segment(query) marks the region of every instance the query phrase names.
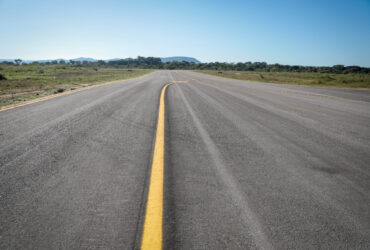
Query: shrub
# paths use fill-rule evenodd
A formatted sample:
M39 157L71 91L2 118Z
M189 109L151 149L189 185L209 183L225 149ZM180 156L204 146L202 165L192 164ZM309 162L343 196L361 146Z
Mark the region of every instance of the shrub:
M64 92L66 90L62 88L60 88L55 91L54 92L55 94Z
M7 79L4 75L0 74L0 80L7 80Z

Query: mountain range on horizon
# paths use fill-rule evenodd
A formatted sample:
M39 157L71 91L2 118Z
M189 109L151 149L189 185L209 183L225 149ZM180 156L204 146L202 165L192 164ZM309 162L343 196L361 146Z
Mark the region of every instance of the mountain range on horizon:
M78 57L80 58L70 59L65 59L61 58L55 59L33 60L22 60L23 62L28 63L37 62L44 63L48 62L57 61L59 62L63 60L67 62L71 60L81 62L86 61L91 62L95 62L99 60L100 59L96 59L87 57ZM172 57L160 57L161 61L165 63L168 62L178 61L179 62L183 61L197 63L201 63L200 61L195 58L191 57L179 56L176 56ZM0 63L3 62L12 62L14 63L16 59L0 59ZM111 59L102 60L106 62L120 60L124 58L113 58Z

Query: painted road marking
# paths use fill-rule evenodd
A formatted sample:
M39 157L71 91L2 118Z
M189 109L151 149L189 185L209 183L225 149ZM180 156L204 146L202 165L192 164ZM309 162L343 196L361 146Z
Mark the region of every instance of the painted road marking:
M168 83L162 88L158 112L158 117L156 134L154 148L151 171L148 196L146 207L144 226L141 245L141 250L162 250L162 235L163 213L163 190L164 168L164 156L165 116L165 104L164 100L165 92L168 86L175 83L182 83L187 81L175 81Z
M39 102L54 98L61 96L66 95L85 90L103 86L115 83L117 83L134 79L138 78L139 77L135 77L133 78L126 79L122 80L117 80L99 84L92 85L87 87L82 87L74 90L63 92L64 93L55 94L43 97L28 101L18 103L6 106L0 107L0 112L3 111L19 107L28 105L30 104ZM143 75L143 76L147 76L148 74Z

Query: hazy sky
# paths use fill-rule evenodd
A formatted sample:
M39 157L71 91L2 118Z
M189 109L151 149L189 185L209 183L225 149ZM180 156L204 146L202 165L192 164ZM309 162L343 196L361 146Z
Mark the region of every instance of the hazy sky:
M264 61L271 63L310 65L331 65L336 64L370 66L370 0L297 0L291 1L277 0L211 1L203 0L169 1L155 0L151 1L97 0L0 0L0 58L45 59L87 57L102 59L144 56L188 56L195 57L203 62L214 61L236 62L241 61Z

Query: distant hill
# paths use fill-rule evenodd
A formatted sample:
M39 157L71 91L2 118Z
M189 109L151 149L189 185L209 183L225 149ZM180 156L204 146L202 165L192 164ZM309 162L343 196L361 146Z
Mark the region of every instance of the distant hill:
M191 57L176 56L174 57L165 57L161 58L161 61L165 63L168 62L178 61L179 62L184 61L189 62L193 62L197 64L202 62L200 62L200 61L196 59Z
M22 62L28 63L37 62L44 63L49 62L56 61L60 62L61 61L69 62L70 60L82 62L84 61L95 62L99 60L92 58L79 57L81 58L69 59L62 59L64 58L53 59L35 60L22 60ZM15 59L0 59L0 63L3 62L15 62Z
M13 62L14 64L14 59L0 59L0 63L3 62Z
M106 62L113 61L117 61L122 59L120 58L115 58L111 59L103 60Z
M93 58L79 57L80 58L73 59L71 60L75 61L84 62L82 61L95 62L99 60Z

